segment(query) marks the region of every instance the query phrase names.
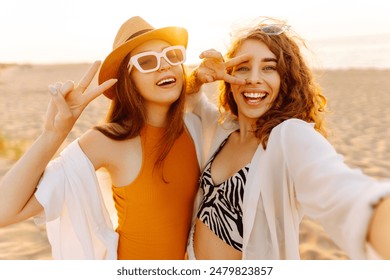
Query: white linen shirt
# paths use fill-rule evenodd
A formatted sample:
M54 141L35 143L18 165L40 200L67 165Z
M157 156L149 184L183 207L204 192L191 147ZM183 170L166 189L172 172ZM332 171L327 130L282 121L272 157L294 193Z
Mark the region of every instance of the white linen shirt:
M360 170L351 168L345 164L343 158L323 136L314 129L313 125L298 119L290 119L272 129L266 150L260 144L252 158L246 184L244 188L243 209L243 259L300 259L299 250L299 226L304 214L320 223L339 247L347 252L352 259L374 258L374 253L368 245L366 239L369 223L373 213L373 209L380 199L390 195L390 182L376 180L363 174ZM206 159L210 157L231 132L239 126L229 121L221 125L217 124L218 112L215 106L208 101L205 95L201 94L194 111L201 119L204 126L205 139L213 139L212 143L204 142ZM199 204L202 199L202 192L200 188L194 207L193 226Z
M88 259L117 259L118 235L115 231L110 217L115 216L108 212L109 206L105 204L94 167L79 145L76 139L65 149L61 152L60 156L49 163L39 183L35 196L44 209L42 215L35 218L36 223L46 223L46 229L49 241L51 245L53 259L69 259L73 260ZM194 142L199 165L203 165L202 146L202 132L199 118L192 114L185 114L185 121L186 126Z

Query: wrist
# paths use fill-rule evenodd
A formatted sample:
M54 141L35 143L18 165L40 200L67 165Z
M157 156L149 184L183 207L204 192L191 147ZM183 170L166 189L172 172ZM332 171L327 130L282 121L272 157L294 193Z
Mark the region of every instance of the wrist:
M59 131L55 131L44 129L40 136L40 138L42 138L49 142L50 143L62 143L66 138L68 134L67 132Z
M195 67L187 78L187 80L186 93L190 95L195 93L199 92L199 91L203 84L198 75L198 67Z

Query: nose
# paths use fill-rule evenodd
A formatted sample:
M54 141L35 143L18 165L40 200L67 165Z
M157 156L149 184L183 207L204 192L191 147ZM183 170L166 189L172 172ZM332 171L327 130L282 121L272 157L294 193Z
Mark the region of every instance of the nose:
M261 84L262 82L262 80L260 79L245 79L247 85L248 84Z
M160 66L159 71L164 71L170 68L171 66L167 61L165 58L161 57L160 60Z
M245 79L247 85L248 84L259 84L263 83L264 80L263 80L262 76L259 71L253 70L252 72L251 70L249 77Z

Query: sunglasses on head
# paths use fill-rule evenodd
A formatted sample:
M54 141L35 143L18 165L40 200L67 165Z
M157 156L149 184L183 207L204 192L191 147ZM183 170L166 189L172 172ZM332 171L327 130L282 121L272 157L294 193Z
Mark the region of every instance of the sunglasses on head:
M164 58L170 65L174 66L179 65L185 62L186 56L185 46L169 46L171 47L163 48L162 52L150 51L140 53L135 55L131 57L127 67L129 74L134 66L138 70L143 73L148 73L153 72L159 69L161 64L161 58Z
M258 30L268 35L279 35L283 33L288 30L289 30L290 26L289 25L279 24L267 24L269 25L264 25L259 27Z

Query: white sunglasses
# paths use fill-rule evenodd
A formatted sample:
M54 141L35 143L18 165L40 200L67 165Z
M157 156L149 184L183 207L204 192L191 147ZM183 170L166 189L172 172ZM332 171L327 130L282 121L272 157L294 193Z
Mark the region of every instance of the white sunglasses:
M153 72L159 69L161 64L161 58L164 58L170 65L174 66L179 65L185 62L186 56L185 46L171 46L162 50L162 52L150 51L140 53L135 55L131 57L127 66L129 74L131 71L134 65L140 72L144 73L148 73Z

